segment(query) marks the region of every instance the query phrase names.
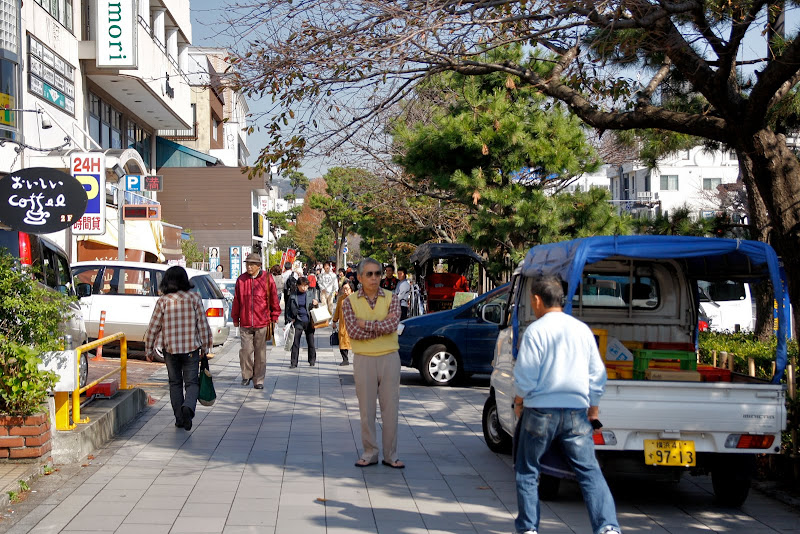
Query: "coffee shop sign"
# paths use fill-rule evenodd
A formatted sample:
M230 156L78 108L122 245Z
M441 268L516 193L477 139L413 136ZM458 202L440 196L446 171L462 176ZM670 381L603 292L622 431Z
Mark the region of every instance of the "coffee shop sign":
M100 68L137 68L137 19L136 0L95 0L96 38L96 66Z
M0 210L0 220L11 228L32 233L49 233L65 229L72 225L86 210L87 198L84 188L75 178L63 172L49 168L29 168L15 172L0 181L0 199L7 199L7 208Z

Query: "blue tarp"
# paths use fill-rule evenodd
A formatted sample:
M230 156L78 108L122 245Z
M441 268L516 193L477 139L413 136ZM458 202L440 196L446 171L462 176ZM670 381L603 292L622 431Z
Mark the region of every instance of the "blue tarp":
M583 271L586 265L617 256L639 259L670 259L679 260L685 265L690 278L703 280L724 279L757 280L769 277L772 282L778 307L778 324L776 362L776 372L772 382L778 383L782 377L787 363L787 330L789 323L789 301L784 272L776 253L768 244L756 241L682 236L664 236L639 235L635 236L604 236L584 238L553 244L535 246L527 254L521 265L521 273L526 276L545 275L556 275L569 284L564 311L568 313L572 312L572 298L580 283ZM518 322L515 311L513 321L516 339L518 339Z

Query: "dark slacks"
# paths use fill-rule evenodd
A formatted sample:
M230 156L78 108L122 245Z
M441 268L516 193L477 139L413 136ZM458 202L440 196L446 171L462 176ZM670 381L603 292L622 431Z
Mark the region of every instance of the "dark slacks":
M306 339L308 346L308 362L310 365L314 365L316 361L316 352L314 335L315 331L312 322L303 323L298 320L295 320L294 325L294 340L291 352L291 366L297 366L299 357L300 345L302 336L305 332Z
M194 415L199 391L199 373L200 349L189 353L176 354L164 353L168 376L171 403L176 420L179 424L183 421L182 412L182 407L186 405Z

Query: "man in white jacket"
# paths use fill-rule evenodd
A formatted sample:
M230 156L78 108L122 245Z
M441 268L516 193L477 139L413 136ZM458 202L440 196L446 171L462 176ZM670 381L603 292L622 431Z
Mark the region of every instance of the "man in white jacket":
M335 306L335 297L338 287L338 281L335 273L332 271L330 262L325 261L323 267L324 270L318 277L317 283L320 290L320 297L321 303L327 307L330 314L332 317Z
M558 441L578 480L588 509L593 534L620 534L613 498L596 459L592 434L601 426L598 421L599 401L603 393L607 375L592 332L586 324L562 311L563 289L559 280L551 276L535 278L531 283L531 306L537 319L528 326L522 337L514 370L515 410L520 425L517 443L515 467L519 515L515 522L516 533L537 534L540 516L538 489L542 457L553 441Z

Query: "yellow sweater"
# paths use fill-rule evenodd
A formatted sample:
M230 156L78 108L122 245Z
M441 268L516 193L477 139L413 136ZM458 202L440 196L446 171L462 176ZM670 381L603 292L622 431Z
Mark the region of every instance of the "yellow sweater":
M388 315L392 296L391 292L384 290L384 296L379 296L374 309L371 308L366 298L359 298L357 293L351 294L348 298L356 318L368 321L377 321L382 320ZM396 330L391 333L383 335L373 339L365 340L359 340L351 338L351 342L354 353L369 356L381 356L399 350L398 335Z

